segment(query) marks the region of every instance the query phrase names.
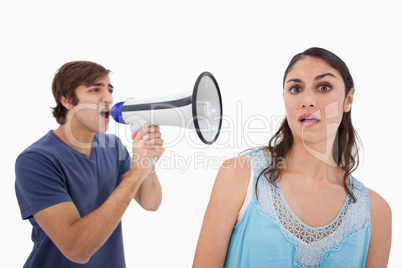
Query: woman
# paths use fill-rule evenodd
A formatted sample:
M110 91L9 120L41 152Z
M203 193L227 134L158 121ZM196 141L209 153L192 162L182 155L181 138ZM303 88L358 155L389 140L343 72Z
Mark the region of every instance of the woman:
M386 201L377 193L367 188L350 174L358 166L357 137L351 122L351 108L355 91L352 78L345 63L333 53L321 48L312 48L294 56L285 72L283 83L284 89L283 96L287 115L279 130L271 139L268 146L226 161L219 170L205 215L195 255L193 267L371 267L387 267L391 243L391 210Z

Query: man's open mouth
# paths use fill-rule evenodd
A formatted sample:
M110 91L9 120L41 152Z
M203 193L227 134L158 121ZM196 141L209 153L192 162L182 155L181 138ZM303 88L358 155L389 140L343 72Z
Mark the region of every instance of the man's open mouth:
M101 111L100 114L101 116L105 118L109 118L110 114L110 111L108 110L103 110L105 111Z

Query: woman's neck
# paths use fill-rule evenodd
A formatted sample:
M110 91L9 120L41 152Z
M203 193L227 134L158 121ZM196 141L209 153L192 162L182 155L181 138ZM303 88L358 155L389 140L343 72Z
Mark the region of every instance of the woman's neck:
M303 143L295 142L292 147L286 158L286 162L285 173L296 173L301 175L307 180L318 180L327 179L337 181L340 177L340 173L341 169L337 166L333 158L332 153L332 145L324 151L319 151L313 148L313 146L309 146ZM321 148L324 146L314 146L314 148Z

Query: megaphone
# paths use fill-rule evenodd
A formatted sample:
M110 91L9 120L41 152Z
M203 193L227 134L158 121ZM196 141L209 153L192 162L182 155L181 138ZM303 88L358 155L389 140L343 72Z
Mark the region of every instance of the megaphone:
M165 125L183 127L191 129L195 129L201 141L207 144L211 144L215 142L219 135L222 123L222 101L218 83L212 74L208 72L203 72L198 76L191 94L152 98L142 99L132 99L130 98L123 102L116 103L111 110L111 115L117 123L129 124L132 132L137 132L142 126L159 125Z

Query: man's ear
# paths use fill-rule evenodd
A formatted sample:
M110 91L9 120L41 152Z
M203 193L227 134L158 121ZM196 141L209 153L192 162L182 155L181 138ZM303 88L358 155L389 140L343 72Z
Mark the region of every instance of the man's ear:
M353 103L353 99L355 91L355 88L351 88L351 89L345 99L344 108L344 112L349 112L351 109Z
M67 97L61 96L60 99L61 104L68 110L71 110L72 109L74 105L73 105L71 100L66 98Z

